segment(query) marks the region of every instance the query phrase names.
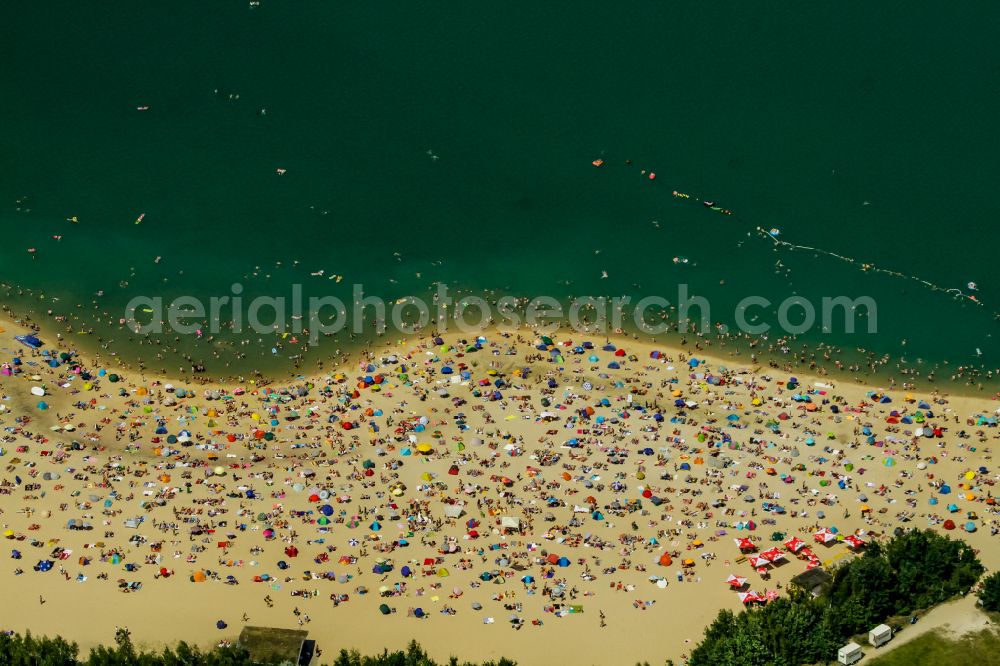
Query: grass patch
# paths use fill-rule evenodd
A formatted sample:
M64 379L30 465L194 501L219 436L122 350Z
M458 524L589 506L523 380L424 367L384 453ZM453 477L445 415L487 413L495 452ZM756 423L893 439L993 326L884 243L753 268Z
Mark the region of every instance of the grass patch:
M974 664L981 666L1000 663L1000 636L992 627L977 633L970 634L958 639L944 638L939 632L930 632L896 648L884 655L867 662L869 666L941 666L965 664Z

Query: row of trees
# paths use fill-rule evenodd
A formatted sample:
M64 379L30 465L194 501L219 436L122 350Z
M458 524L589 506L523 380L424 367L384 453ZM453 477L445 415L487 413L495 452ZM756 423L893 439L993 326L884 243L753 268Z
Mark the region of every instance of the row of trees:
M138 652L132 644L127 630L120 629L116 634L115 646L93 648L85 659L78 658L78 646L61 638L38 638L28 634L0 634L0 664L7 666L250 666L254 664L246 650L235 647L225 647L206 652L182 642L174 648L166 648L159 652ZM412 642L405 651L385 652L376 656L364 656L355 651L341 650L332 666L440 666L416 642ZM465 662L461 664L453 657L446 666L516 666L515 662L505 659L478 665Z
M355 651L342 650L331 666L439 666L438 662L431 659L423 649L415 642L411 642L406 651L385 652L376 656L365 656ZM516 662L503 658L498 661L485 662L478 666L516 666ZM457 658L453 657L445 665L440 663L440 666L476 666L478 665L468 662L459 662Z
M36 637L27 632L24 636L17 634L0 634L0 664L10 666L249 666L253 664L246 651L238 648L219 648L206 653L181 641L175 648L166 648L160 652L142 652L135 650L126 630L119 630L116 636L116 645L112 647L103 646L92 649L86 658L78 658L78 646L61 638Z
M787 599L779 599L760 609L751 609L737 614L723 609L706 632L703 640L692 653L691 666L796 666L834 661L838 649L853 636L863 632L895 615L904 615L933 606L957 595L968 593L985 569L968 543L927 530L906 532L883 545L871 543L863 555L837 568L827 591L818 597L792 588Z

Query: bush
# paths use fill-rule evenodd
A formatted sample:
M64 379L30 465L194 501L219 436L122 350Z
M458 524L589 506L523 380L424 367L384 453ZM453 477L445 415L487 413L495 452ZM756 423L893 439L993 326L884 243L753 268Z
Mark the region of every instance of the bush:
M985 609L992 612L1000 611L1000 572L996 572L984 578L982 587L978 594L979 599Z

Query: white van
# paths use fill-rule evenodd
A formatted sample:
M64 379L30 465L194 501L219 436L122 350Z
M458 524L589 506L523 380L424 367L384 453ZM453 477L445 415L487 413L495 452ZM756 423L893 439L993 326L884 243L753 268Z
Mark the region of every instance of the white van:
M893 635L892 628L885 624L881 624L870 631L868 635L868 641L871 646L878 648L891 640Z
M862 658L863 654L861 647L857 644L852 642L844 646L838 650L838 663L843 665L848 666L857 662Z

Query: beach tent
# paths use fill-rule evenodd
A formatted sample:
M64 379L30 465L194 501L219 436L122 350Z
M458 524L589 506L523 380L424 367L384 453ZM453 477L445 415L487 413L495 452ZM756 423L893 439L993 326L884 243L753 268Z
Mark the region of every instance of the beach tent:
M501 528L505 530L510 529L516 530L520 530L520 522L519 518L507 516L503 516L505 517L501 517Z
M447 517L452 518L458 518L463 514L464 509L462 504L449 504L444 507L444 512Z

